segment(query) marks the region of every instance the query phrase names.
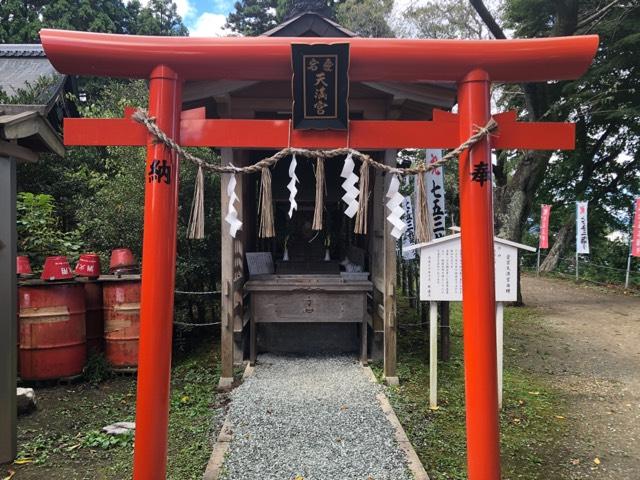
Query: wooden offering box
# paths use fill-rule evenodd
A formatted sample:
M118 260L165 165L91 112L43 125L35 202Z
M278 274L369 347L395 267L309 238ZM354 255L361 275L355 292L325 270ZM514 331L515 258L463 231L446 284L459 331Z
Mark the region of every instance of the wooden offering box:
M366 280L351 281L345 280L339 275L261 275L253 278L245 284L245 291L251 294L251 328L250 361L254 365L256 357L256 323L283 323L344 322L361 324L361 361L367 363L367 293L371 292L373 287L371 282Z

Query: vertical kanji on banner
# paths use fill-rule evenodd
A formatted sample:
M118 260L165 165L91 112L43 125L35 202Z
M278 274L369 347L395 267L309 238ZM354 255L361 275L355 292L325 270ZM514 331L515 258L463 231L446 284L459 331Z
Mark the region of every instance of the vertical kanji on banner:
M633 228L632 233L632 237L631 256L640 257L640 197L635 199L634 218Z
M425 184L427 192L427 203L429 214L432 220L433 230L432 234L434 238L440 238L446 236L445 218L446 220L445 201L444 174L444 167L441 166L425 173ZM438 149L426 149L426 163L434 163L442 158L442 150Z
M578 201L576 204L576 254L589 254L588 221L587 214L588 216L588 201Z
M539 246L540 249L549 249L548 240L548 236L550 215L551 205L547 205L543 204L541 207Z

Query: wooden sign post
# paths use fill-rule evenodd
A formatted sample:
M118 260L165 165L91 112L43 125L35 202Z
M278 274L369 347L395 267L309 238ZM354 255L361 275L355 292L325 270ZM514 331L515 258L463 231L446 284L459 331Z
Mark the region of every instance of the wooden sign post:
M462 277L463 263L461 257L461 233L435 239L430 242L416 245L403 249L403 252L419 250L420 254L420 300L430 302L430 408L437 409L437 301L463 301L463 288ZM518 249L534 252L536 248L494 237L493 242L494 247L495 295L495 337L497 358L496 366L498 405L502 408L503 338L503 321L504 303L517 301Z

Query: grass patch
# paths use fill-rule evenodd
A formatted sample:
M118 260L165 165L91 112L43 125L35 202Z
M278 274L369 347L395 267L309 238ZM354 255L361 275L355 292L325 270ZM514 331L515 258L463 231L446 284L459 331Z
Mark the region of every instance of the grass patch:
M131 479L134 439L132 435L110 436L100 432L103 426L118 421L134 421L136 382L134 376L111 378L99 384L92 376L93 383L37 389L39 408L34 414L19 418L18 431L19 457L12 467L21 479ZM176 357L172 369L172 380L170 406L168 467L167 478L171 480L200 480L211 452L214 424L213 417L216 406L216 388L219 377L218 342L208 339L187 355Z
M398 372L401 386L388 389L388 396L407 434L428 472L432 480L466 480L466 449L464 383L464 371L462 357L462 325L460 304L451 303L451 361L438 363L439 376L438 411L429 410L429 382L428 345L426 333L419 327L409 326L419 322L415 312L402 298L399 303ZM524 308L506 308L505 313L505 359L503 409L500 416L503 479L517 479L566 478L559 467L557 447L566 429L565 417L559 396L550 386L518 365L517 350L510 348L509 336L513 330L526 328L527 323L537 322L535 311ZM376 375L382 376L381 364L373 364Z

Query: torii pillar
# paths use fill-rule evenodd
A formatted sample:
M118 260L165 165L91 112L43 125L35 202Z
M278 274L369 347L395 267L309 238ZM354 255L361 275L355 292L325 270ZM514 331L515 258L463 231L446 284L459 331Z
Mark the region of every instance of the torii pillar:
M323 149L340 148L348 143L354 149L455 148L475 133L475 128L485 126L490 117L490 82L529 82L578 78L589 66L598 46L598 36L499 41L417 40L400 39L321 39L326 43L350 43L350 80L403 82L442 81L458 83L459 115L435 111L433 121L350 121L348 133L332 131L290 131L288 120L212 120L194 115L180 119L180 81L228 79L265 81L291 79L291 44L296 43L317 43L317 39L273 37L196 39L168 37L144 37L49 30L40 32L45 52L56 69L67 74L150 78L150 110L160 128L183 146L276 149L291 147ZM468 480L500 480L500 457L496 366L491 148L566 149L574 148L575 125L559 123L518 123L514 112L492 115L498 124L497 135L482 140L460 156L460 201L462 236L463 307L468 469ZM175 255L178 162L165 148L151 143L146 129L128 119L70 119L65 122L66 145L144 145L148 147L146 182L142 277L141 322L134 469L134 480L158 480L166 477L166 467Z

